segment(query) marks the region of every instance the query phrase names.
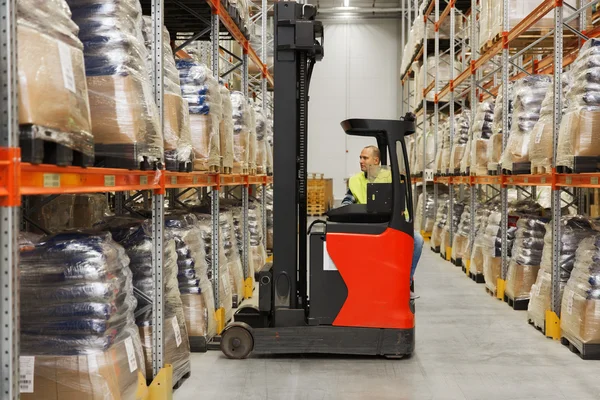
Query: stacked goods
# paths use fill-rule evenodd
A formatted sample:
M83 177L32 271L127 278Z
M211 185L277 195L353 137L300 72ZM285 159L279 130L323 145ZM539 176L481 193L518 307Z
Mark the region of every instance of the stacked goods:
M249 152L250 130L251 119L250 112L250 108L243 93L235 91L230 96L233 109L233 115L234 153L234 168L233 172L237 174L244 173L248 173L249 165Z
M556 165L565 167L576 172L595 172L598 158L600 154L600 136L596 134L600 125L600 77L597 66L600 59L600 40L590 39L583 45L575 62L572 67L571 72L574 82L566 97L568 107L562 120L560 128Z
M137 302L133 294L132 275L125 250L112 239L110 233L90 233L70 232L44 238L35 245L26 238L20 239L20 334L21 364L26 360L32 363L28 370L21 369L21 399L135 399L138 386L138 375L144 376L144 356L134 314Z
M561 305L562 312L560 316L562 336L572 343L595 344L600 344L600 235L596 234L583 240L576 251L575 260L572 271L564 290Z
M212 268L208 268L207 276L211 283L216 279L218 283L219 293L219 304L215 304L215 308L224 310L225 314L225 322L230 321L233 317L233 296L232 287L230 283L230 277L228 261L225 250L221 244L218 249L219 257L218 255L219 262L218 266L219 270L219 275L214 277ZM197 227L199 228L201 237L205 252L207 265L212 266L213 233L212 230L212 219L210 214L196 214L198 221ZM216 323L215 316L209 314L209 336L211 337L220 332L216 332ZM220 226L219 228L219 238L223 237ZM205 298L205 302L210 299Z
M561 236L559 243L560 249L559 265L560 277L560 297L562 298L565 285L567 284L574 266L577 250L584 239L593 236L597 234L596 225L592 220L582 216L565 216L561 218L561 226L560 230ZM531 288L531 299L528 308L528 319L532 321L536 326L540 328L544 326L545 316L546 311L551 309L551 290L552 259L553 255L552 250L552 230L547 226L544 241L544 248L540 267L535 284Z
M460 260L465 260L470 256L469 242L469 238L471 218L471 210L470 205L465 204L462 213L459 218L460 221L456 230L454 230L455 234L453 239L452 248L452 253L451 258L459 265Z
M416 168L415 173L422 173L423 170L434 169L435 165L435 155L436 157L435 140L433 127L429 127L429 129L425 135L418 135L416 142ZM423 159L423 143L425 140L425 159Z
M505 292L508 298L515 300L529 300L531 288L535 282L540 266L544 244L544 237L546 233L546 229L545 225L548 220L537 217L523 216L517 222L517 229L514 242L512 249L512 257L509 264L506 280L506 285Z
M267 223L266 244L266 249L272 251L273 247L273 189L271 185L266 187L266 191L267 192L263 192L264 187L259 187L258 192L258 198L262 199L262 196L266 193L266 213ZM416 223L415 221L415 229L420 229ZM419 217L416 215L415 220Z
M17 4L18 82L20 139L23 150L23 161L38 163L44 162L43 155L43 145L42 141L55 143L81 153L83 166L93 164L94 152L88 93L86 85L82 42L77 38L78 28L72 20L69 8L64 0L51 0L42 2L33 0L19 0ZM63 165L65 160L51 160L46 157L46 162L53 161ZM32 154L28 153L27 147L31 148Z
M80 194L73 196L75 197L73 207L73 219L70 225L72 228L85 229L91 228L105 218L109 212L108 200L106 194Z
M234 131L232 115L234 113L229 90L225 86L221 85L220 87L220 91L222 102L222 117L219 128L220 140L220 149L222 161L223 171L229 173L233 170L234 156L233 129Z
M189 105L191 138L194 156L194 170L202 171L219 172L221 163L220 136L219 132L222 115L222 106L221 91L218 81L214 78L211 70L205 64L199 64L190 59L175 61L179 74L182 95Z
M221 241L220 245L224 250L228 266L230 286L231 286L233 295L233 304L240 304L244 296L244 273L239 250L236 236L235 235L233 213L230 211L224 211L219 214L219 221L221 232Z
M414 226L415 230L419 231L423 231L426 233L431 233L433 230L435 219L434 200L433 193L427 192L424 200L424 194L420 192L417 203L417 207L415 211L415 219ZM423 201L426 202L425 207L425 212L423 215Z
M164 122L163 129L165 165L168 170L183 171L191 169L192 165L192 148L190 126L190 118L187 104L182 97L178 70L176 66L168 30L163 26L162 32L163 62L163 110ZM154 72L154 66L151 55L153 46L152 21L151 17L144 16L144 35L146 48L149 56L147 62L149 72L153 80Z
M255 129L256 133L256 152L255 156L257 172L259 174L266 174L267 143L266 139L267 131L267 120L265 115L260 109L256 109L256 125Z
M503 148L503 89L501 84L496 99L494 109L494 116L492 128L492 135L488 144L488 171L497 171L502 156ZM513 109L513 104L512 100L513 96L513 86L512 82L509 82L508 89L509 106L508 115L508 128L511 129Z
M484 203L477 209L475 217L475 223L474 242L471 247L470 258L470 273L474 275L479 275L483 276L484 252L486 248L485 234L487 227L490 214L494 211L498 210L498 203Z
M449 164L449 169L450 173L455 173L460 170L463 159L469 157L464 157L467 152L469 138L470 120L471 114L468 109L463 109L463 111L455 117L455 126L454 135L452 139L453 141Z
M546 75L532 75L519 80L514 84L513 91L513 103L514 107L512 117L512 124L506 147L502 155L501 161L503 169L517 173L529 173L530 167L522 164L529 162L529 151L530 135L535 125L539 119L542 103L547 92L552 92L552 78Z
M262 218L262 207L257 201L250 204L248 212L248 222L250 237L250 258L255 272L259 272L265 267L267 255L264 247L263 236L264 236Z
M136 0L67 0L73 14L73 19L80 29L79 36L84 45L85 65L96 157L103 166L117 167L134 169L158 167L163 157L163 139L158 112L155 102L146 61L148 57L142 33L143 23L140 3Z
M201 241L201 232L197 227L198 221L194 214L171 213L165 217L165 235L168 240L174 240L176 249L178 273L177 277L187 331L190 338L203 337L205 341L209 339L209 315L214 315L214 303L212 287L207 277L208 265L206 261L205 249Z
M443 232L445 226L447 221L448 216L449 200L447 195L442 195L438 200L438 208L436 214L436 219L433 228L431 238L431 248L436 251L441 248Z
M530 140L533 144L530 149L530 156L532 173L543 173L550 172L552 164L554 143L553 138L553 109L554 91L549 89L543 101L539 119L535 125L531 134ZM561 78L563 93L563 114L568 108L568 98L567 94L573 82L571 73L563 73Z
M448 162L444 163L444 154L450 154L450 130L449 121L440 121L440 127L439 132L441 133L441 137L437 139L441 142L441 149L437 153L435 157L435 169L436 173L441 174L446 174L448 166ZM449 161L449 155L446 160Z
M58 196L50 200L44 196L32 196L28 198L28 207L31 211L28 216L31 221L44 232L57 233L67 229L78 228L90 228L103 219L107 215L109 211L107 198L105 194L93 194L67 195Z
M488 143L492 133L492 124L494 117L494 104L490 101L479 103L477 109L471 129L471 135L469 135L472 139L470 145L471 152L467 157L463 157L461 165L461 172L465 174L469 168L471 175L487 175L488 171L487 168L488 164L487 149Z
M414 74L415 79L415 88L424 88L423 75L422 77L421 71L423 68L419 61L415 61L411 67ZM412 109L415 110L419 108L422 104L423 97L421 90L416 90L413 99Z
M492 17L491 12L492 8L490 4L491 0L480 0L479 23L479 44L482 51L486 48L487 42L490 40L491 30L489 26Z
M451 225L448 223L444 224L440 247L441 254L445 257L452 255L447 253L447 249L452 245L450 238L450 228L452 228L454 234L457 232L461 217L465 208L465 203L454 201L452 207L452 212L453 210Z
M154 280L152 266L152 260L154 249L154 244L152 238L151 221L146 221L123 217L107 219L100 227L111 232L114 239L125 248L126 253L130 260L130 268L133 274L133 285L139 292L136 292L137 305L136 312L136 321L142 341L146 365L146 376L152 377L152 336L153 332L152 321L152 308L145 297L154 298L153 286ZM177 382L190 372L190 348L182 302L178 285L178 275L177 252L175 241L169 240L165 242L163 254L163 285L164 319L164 362L173 365L173 382ZM140 292L147 297L139 296Z
M483 273L486 287L493 293L496 293L497 280L501 277L502 269L502 244L500 224L502 212L499 210L495 210L490 213L485 230L482 244L483 260ZM509 225L507 232L507 242L508 256L510 257L513 242L515 235L516 227Z
M420 81L425 85L421 87L427 87L435 78L437 72L438 82L438 88L442 88L450 82L450 80L457 76L461 73L458 62L454 62L454 76L451 75L451 59L449 54L442 54L437 60L434 54L427 57L427 71L424 67L420 69ZM430 90L426 95L426 100L433 102L435 99L435 90ZM440 101L448 101L448 97L440 98Z

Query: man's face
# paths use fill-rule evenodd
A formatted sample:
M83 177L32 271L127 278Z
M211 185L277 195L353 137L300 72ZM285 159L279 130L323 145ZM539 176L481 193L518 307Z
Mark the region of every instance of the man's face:
M363 149L360 155L360 163L361 171L363 172L367 172L368 166L373 165L378 165L379 163L379 158L374 156L372 150L368 148L364 148L366 149Z

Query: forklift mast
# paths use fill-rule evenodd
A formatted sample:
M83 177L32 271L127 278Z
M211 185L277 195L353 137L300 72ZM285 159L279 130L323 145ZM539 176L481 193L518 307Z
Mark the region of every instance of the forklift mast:
M277 77L274 93L274 169L276 176L274 180L274 229L273 298L272 323L276 326L302 325L306 317L307 305L307 172L308 96L310 81L314 65L323 58L323 27L321 22L315 20L317 10L315 6L288 1L275 2L275 42L274 73Z

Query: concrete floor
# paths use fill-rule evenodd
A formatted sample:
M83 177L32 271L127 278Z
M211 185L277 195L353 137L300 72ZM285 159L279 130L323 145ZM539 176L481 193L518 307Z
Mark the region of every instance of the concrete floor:
M600 361L583 361L558 343L546 338L526 323L526 312L513 311L508 305L489 296L483 287L466 278L460 269L443 260L428 249L424 249L416 276L416 291L421 297L417 302L416 350L412 358L405 360L389 360L381 358L327 357L255 357L245 360L228 360L218 352L192 355L192 376L175 393L175 399L228 399L367 400L496 400L596 400L600 398Z

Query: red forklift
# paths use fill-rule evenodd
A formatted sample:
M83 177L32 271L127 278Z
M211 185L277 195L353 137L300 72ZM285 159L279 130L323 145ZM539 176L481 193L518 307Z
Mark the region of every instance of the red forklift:
M409 115L399 120L350 119L340 123L346 134L374 138L381 152L382 167L391 169L392 183L367 183L367 204L355 204L329 210L326 221L316 221L307 227L307 118L309 85L314 65L323 58L323 25L315 19L318 10L314 6L287 1L275 3L275 75L277 79L274 96L274 261L256 276L258 284L258 306L240 307L235 314L234 321L222 332L221 349L228 358L245 359L250 353L285 354L309 353L375 355L398 358L410 355L414 351L415 306L410 297L410 272L413 254L413 203L407 152L404 137L415 132L414 116Z

